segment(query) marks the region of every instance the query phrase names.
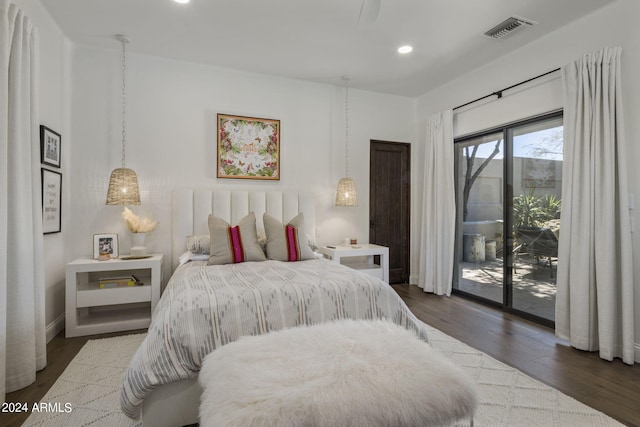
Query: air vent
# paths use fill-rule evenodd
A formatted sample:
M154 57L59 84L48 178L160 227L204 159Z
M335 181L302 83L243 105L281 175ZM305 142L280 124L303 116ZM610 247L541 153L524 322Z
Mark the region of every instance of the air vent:
M496 39L500 39L533 25L534 23L533 21L529 21L521 18L514 17L510 17L504 21L489 30L484 33L485 35Z

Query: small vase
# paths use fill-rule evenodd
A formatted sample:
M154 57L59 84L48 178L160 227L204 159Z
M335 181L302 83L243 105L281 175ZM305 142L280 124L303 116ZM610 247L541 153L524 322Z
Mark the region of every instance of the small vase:
M133 244L130 252L131 256L144 256L147 254L147 250L145 244L146 233L132 233L132 242Z

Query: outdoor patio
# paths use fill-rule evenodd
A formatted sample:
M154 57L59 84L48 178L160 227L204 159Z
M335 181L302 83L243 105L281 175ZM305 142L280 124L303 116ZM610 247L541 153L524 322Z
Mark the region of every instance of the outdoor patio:
M517 259L515 271L513 275L513 308L550 320L555 320L556 270L556 259L553 259L553 278L547 261L540 260L539 264L535 258L525 254L520 254ZM499 257L497 260L474 263L460 262L461 274L458 289L465 292L498 302L502 302L503 294L502 282L503 268L503 260Z

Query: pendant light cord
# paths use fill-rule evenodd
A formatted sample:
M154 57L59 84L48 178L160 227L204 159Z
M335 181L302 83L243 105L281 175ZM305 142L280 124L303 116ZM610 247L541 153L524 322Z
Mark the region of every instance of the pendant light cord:
M126 37L122 36L118 37L122 44L122 110L122 154L121 152L122 160L122 167L125 168L125 157L126 135L126 45L129 41Z
M126 52L126 45L131 41L125 35L116 35L115 37L122 45L122 65L121 69L122 85L122 117L122 148L121 155L122 165L112 171L109 182L106 205L122 205L126 206L133 205L140 205L140 194L137 175L132 169L126 168L125 158L126 148L126 64L127 57Z
M350 77L346 75L341 77L345 83L345 177L349 178L349 85Z

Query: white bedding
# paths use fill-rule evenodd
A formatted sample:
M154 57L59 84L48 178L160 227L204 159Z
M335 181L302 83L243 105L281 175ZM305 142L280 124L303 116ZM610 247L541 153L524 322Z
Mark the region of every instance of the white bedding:
M172 277L154 312L147 336L133 358L121 391L121 407L125 414L134 419L138 419L143 401L156 386L197 376L205 356L215 349L244 335L257 335L290 327L315 324L340 319L388 319L415 332L427 342L427 333L423 323L414 316L390 286L380 280L326 260L310 260L297 262L271 261L209 266L204 262L190 262L178 268Z

